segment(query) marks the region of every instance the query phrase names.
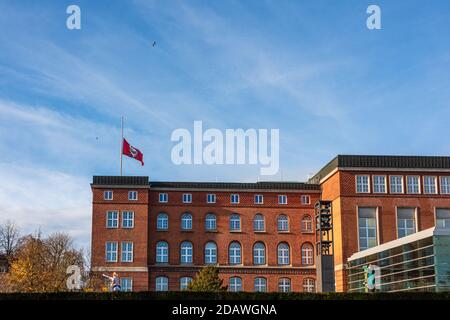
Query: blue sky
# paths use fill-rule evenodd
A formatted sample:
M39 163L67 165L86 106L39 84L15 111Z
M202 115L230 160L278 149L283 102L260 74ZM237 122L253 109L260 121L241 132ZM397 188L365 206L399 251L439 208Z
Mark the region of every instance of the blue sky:
M91 197L89 184L93 175L115 175L119 171L120 115L125 116L125 137L144 152L146 166L142 167L131 159L124 159L125 175L149 175L152 180L255 181L260 178L258 166L177 166L172 164L170 133L179 127L192 130L193 120L202 120L205 128L280 128L280 174L263 179L303 181L338 153L375 154L448 155L450 150L448 135L450 112L450 52L449 27L450 5L449 1L249 1L2 1L0 5L0 127L0 222L9 218L15 219L26 233L41 227L43 232L66 231L73 235L81 246L88 246L90 234ZM67 30L66 25L66 7L75 3L81 7L82 30ZM366 7L371 4L380 5L382 15L382 30L366 29Z

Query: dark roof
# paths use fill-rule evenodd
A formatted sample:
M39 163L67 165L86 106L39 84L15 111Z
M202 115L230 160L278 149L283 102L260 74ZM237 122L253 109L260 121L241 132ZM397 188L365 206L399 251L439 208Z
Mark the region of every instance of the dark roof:
M312 183L318 183L323 178L337 168L380 168L403 169L450 169L450 157L440 156L397 156L375 155L338 155L326 165L314 176L308 181Z
M249 183L213 182L173 182L151 181L150 182L147 176L93 176L93 181L92 185L97 186L135 186L159 188L180 189L244 189L269 189L292 190L320 190L320 186L314 184L299 182L263 182Z

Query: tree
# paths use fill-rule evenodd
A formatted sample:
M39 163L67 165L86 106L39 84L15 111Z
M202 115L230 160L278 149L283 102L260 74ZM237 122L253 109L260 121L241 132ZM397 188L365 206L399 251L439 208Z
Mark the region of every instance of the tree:
M0 225L0 254L5 255L8 261L12 258L16 251L19 245L20 233L19 229L13 221L7 220L4 224Z
M222 292L227 290L227 286L223 286L223 280L219 276L219 272L217 268L213 266L206 266L201 270L197 273L195 279L187 286L187 291L202 292Z

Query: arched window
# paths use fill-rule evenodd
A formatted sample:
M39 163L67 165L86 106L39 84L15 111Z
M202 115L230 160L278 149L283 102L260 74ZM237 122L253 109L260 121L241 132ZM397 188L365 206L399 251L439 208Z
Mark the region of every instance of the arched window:
M277 249L278 257L278 265L289 265L290 263L290 249L288 244L283 242L279 244Z
M194 280L190 277L181 277L180 280L180 290L183 291L181 290L186 290L190 282L191 282Z
M262 265L266 264L266 260L265 247L264 243L260 242L256 242L253 247L253 261L254 265Z
M305 215L302 219L301 224L301 228L302 232L312 232L313 230L312 224L312 220L311 216L307 215Z
M291 290L291 280L288 278L280 278L278 282L278 286L279 292L290 292Z
M241 220L239 215L237 214L232 214L230 217L230 230L233 231L240 231L241 229Z
M161 241L156 244L156 262L159 263L168 263L169 253L169 247L168 243L164 241Z
M232 292L238 292L242 291L242 279L239 277L231 277L229 280L229 291Z
M209 231L213 231L216 230L216 215L211 213L208 213L205 218L205 229Z
M168 215L165 213L159 213L157 217L157 230L168 230L169 225Z
M229 264L235 265L240 264L241 264L242 259L241 258L241 246L239 242L232 242L229 247Z
M315 280L311 278L305 278L303 281L303 291L306 292L315 292Z
M309 243L304 243L301 248L301 252L302 262L303 265L310 265L314 264L313 253L313 246Z
M205 257L204 255L205 260L205 264L216 264L217 262L217 245L213 242L207 242L205 245Z
M266 292L267 290L267 282L266 278L259 277L254 279L254 291L257 292Z
M263 215L261 214L256 214L253 221L253 225L254 231L265 231L265 220Z
M180 250L180 263L183 264L190 264L192 263L193 255L193 247L192 243L188 241L185 241L181 243Z
M168 287L169 283L168 277L164 276L160 276L156 277L156 291L168 291Z
M278 231L280 231L284 232L289 231L289 224L288 217L285 215L283 214L278 217L277 226L278 224Z
M184 230L191 230L192 228L192 215L190 213L186 213L182 215L181 222L181 229Z

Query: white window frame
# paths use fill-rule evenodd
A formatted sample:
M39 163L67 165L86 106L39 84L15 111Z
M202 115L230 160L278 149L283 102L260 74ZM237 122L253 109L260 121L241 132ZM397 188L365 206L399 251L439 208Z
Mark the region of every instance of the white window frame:
M435 211L434 215L435 217L435 228L443 229L446 230L450 230L450 219L439 219L440 220L444 220L444 228L438 226L438 217L437 216L438 210L450 210L450 208L448 207L435 207ZM448 227L447 225L448 223Z
M254 204L263 204L264 202L264 196L261 194L255 194L254 197Z
M359 221L359 209L362 208L375 208L375 216L376 230L375 234L376 234L376 246L380 244L379 224L379 207L369 206L357 206L356 208L357 234L358 247L358 251L366 250L373 247L371 247L363 249L361 249L360 242L360 235L359 228L360 230Z
M164 241L159 241L156 243L155 250L155 260L157 264L167 264L169 261L169 255L170 251L169 250L169 246L168 242ZM161 245L161 246L158 245L162 244Z
M390 175L389 178L389 192L392 194L404 194L404 176L402 175ZM392 183L392 178L400 178L400 184L395 183L395 184ZM393 186L394 184L396 188L399 186L400 186L401 190L400 192L396 190L394 192L393 187Z
M309 265L314 265L314 248L312 244L310 243L303 243L301 247L301 255L302 265L306 265L311 266Z
M209 203L216 203L216 194L207 194L206 199L207 197L206 202Z
M207 215L205 217L205 230L208 231L216 231L217 229L217 216L213 213L207 213ZM209 226L209 225L213 224L214 225L213 227ZM213 217L213 219L211 218L209 217ZM212 222L213 221L215 222Z
M285 205L288 203L287 196L288 195L278 195L278 204Z
M131 263L133 262L134 254L133 255L134 247L134 243L131 241L122 241L121 244L121 262ZM130 246L131 244L131 248Z
M113 199L113 191L111 190L105 190L103 194L103 199L107 201L112 201ZM108 197L105 195L110 194L111 196L112 197Z
M266 247L264 243L260 241L258 241L254 243L253 248L253 265L266 265ZM257 245L261 245L261 247L258 247L257 249Z
M278 280L278 291L283 293L287 293L291 292L291 279L286 277L283 277Z
M228 257L230 266L231 265L241 265L242 263L242 246L239 242L235 241L232 241L229 246L228 248L229 252ZM235 244L239 245L234 248L231 246Z
M421 194L421 180L419 175L407 175L406 178L406 193L409 194ZM409 178L417 178L418 190L418 192L410 192L409 187L408 177Z
M290 224L289 217L285 214L280 214L277 218L277 230L278 232L282 232L286 233L290 231ZM284 226L285 224L286 228L282 227L281 229L280 226ZM282 220L281 219L282 217L286 218Z
M264 277L256 277L254 280L254 292L267 292L267 279Z
M192 194L190 193L184 193L182 196L182 202L185 203L192 203Z
M211 265L217 264L217 245L216 243L212 241L208 241L205 245L204 250L204 258L205 264L213 264Z
M168 291L169 289L169 278L166 276L159 276L155 278L155 290L158 292Z
M239 194L231 194L230 197L230 203L233 204L239 204L240 202L240 198Z
M303 279L303 284L302 282L303 288L303 292L315 293L314 292L316 291L315 284L315 279L311 278L307 278Z
M399 216L398 218L399 213L399 209L413 209L414 211L414 233L418 232L418 208L416 207L400 206L396 206L395 210L396 212L396 231L397 239L401 238L399 234ZM405 234L405 236L409 235L410 234ZM401 219L404 220L406 219Z
M193 217L191 213L187 212L181 216L181 230L185 231L188 230L192 230L193 226ZM189 219L184 218L186 217L189 217Z
M116 241L106 241L105 246L105 261L113 263L118 261L118 242ZM108 250L108 244L114 245L115 250ZM115 259L108 259L108 255L110 255L112 258L114 255Z
M372 175L372 187L373 193L382 194L386 194L387 192L387 176L385 175ZM377 184L376 182L377 178L383 178L384 180L384 184ZM381 186L384 188L384 191L377 191L377 187L378 187Z
M231 233L232 232L240 232L242 227L242 223L240 214L234 213L230 215L229 225ZM236 216L239 219L235 219ZM238 225L238 228L236 228L236 225Z
M133 290L133 278L129 277L124 277L120 278L121 291L126 292L132 292ZM126 286L125 282L129 283Z
M229 278L229 291L232 292L241 292L243 288L243 281L241 277L234 276Z
M304 233L312 233L313 231L313 219L310 214L306 214L302 217L301 222L301 232ZM308 224L307 228L306 226L305 228L305 224Z
M180 291L186 290L191 282L193 281L193 278L188 276L185 276L180 278Z
M438 177L436 176L424 175L423 178L423 190L424 194L438 194ZM434 184L430 185L431 184L427 184L427 178L433 178L434 180ZM434 192L428 192L430 191L426 189L430 187L432 187L434 188Z
M168 203L168 197L169 199L168 193L159 193L158 199L159 201L159 203Z
M193 243L189 241L183 241L180 245L180 264L184 265L188 264L189 265L193 263Z
M310 205L311 203L311 199L309 195L301 195L300 200L302 205Z
M164 212L159 212L161 213L158 213L156 221L156 228L158 231L167 230L169 229L169 218L168 214ZM164 220L162 217L163 215L165 218Z
M450 176L440 176L440 193L444 195L449 195L450 193ZM445 184L444 182L445 180Z
M131 201L137 201L138 199L138 191L134 190L130 190L132 191L128 191L128 200ZM132 197L133 194L135 194L135 198Z
M119 228L119 211L114 210L110 210L106 212L106 228L109 229L115 229ZM110 220L110 214L115 214L115 218L111 218ZM111 220L112 224L110 227L109 223Z
M361 194L366 194L371 192L371 186L370 179L370 175L356 175L355 178L355 189L356 193ZM358 178L365 178L363 177L367 178L367 191L365 191L364 184L360 184L358 180ZM359 188L359 186L362 186L362 188Z
M291 264L290 249L290 248L289 244L285 242L282 242L278 244L277 249L277 265L282 266ZM282 246L286 246L287 247L279 248Z
M122 211L122 228L126 229L130 229L134 228L134 215L135 217L134 211L126 210L127 211ZM127 221L131 221L131 225L125 225L126 220ZM128 217L127 219L124 217L127 216L130 214L131 214L131 218Z
M256 213L253 219L253 231L256 232L265 232L265 218L263 214L259 213ZM262 224L262 229L261 227Z

